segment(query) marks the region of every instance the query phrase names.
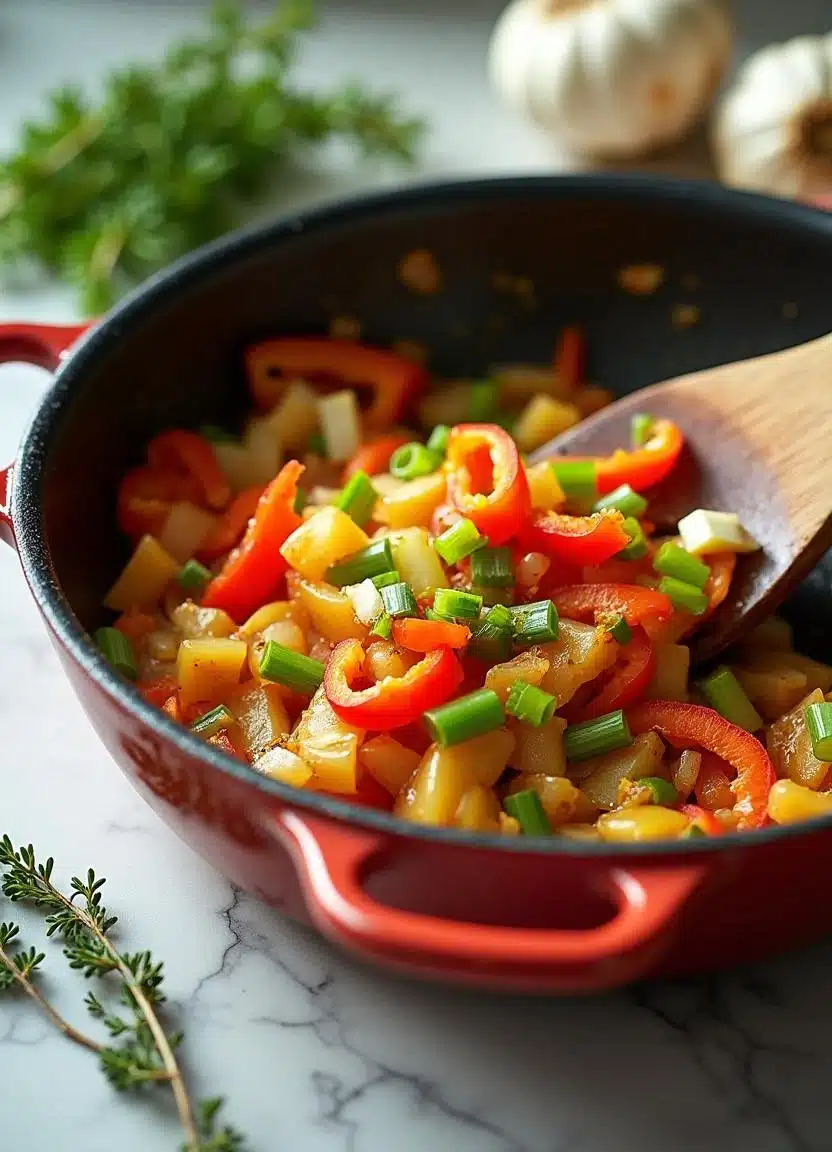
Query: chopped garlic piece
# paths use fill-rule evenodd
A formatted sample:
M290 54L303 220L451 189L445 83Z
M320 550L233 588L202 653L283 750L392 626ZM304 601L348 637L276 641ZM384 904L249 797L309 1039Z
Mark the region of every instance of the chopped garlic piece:
M357 584L344 587L343 591L353 605L356 617L360 622L369 625L379 618L384 609L383 601L379 591L369 578Z
M685 549L696 556L722 552L747 553L759 550L760 545L744 528L736 514L702 509L697 509L679 521L678 528Z
M320 424L328 459L335 462L344 462L357 452L361 439L361 429L359 412L355 394L352 390L343 390L320 398L317 402L317 407Z

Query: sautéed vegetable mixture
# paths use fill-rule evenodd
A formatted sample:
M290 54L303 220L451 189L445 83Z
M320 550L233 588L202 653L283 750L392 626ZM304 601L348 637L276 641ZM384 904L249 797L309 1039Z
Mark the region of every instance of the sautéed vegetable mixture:
M730 510L692 509L672 535L660 536L650 519L650 491L672 471L683 446L683 430L646 412L633 419L630 443L606 458L526 462L529 453L612 398L585 381L583 334L571 327L561 334L552 367L497 367L488 380L434 384L416 359L343 340L285 337L248 349L246 368L253 409L241 436L216 427L166 430L147 445L144 463L127 473L118 489L117 522L135 550L105 601L118 617L94 637L107 659L170 717L266 777L391 811L404 820L482 831L626 842L716 835L832 813L832 669L793 652L786 622L766 620L727 664L692 682L686 641L727 595L738 555L758 547Z

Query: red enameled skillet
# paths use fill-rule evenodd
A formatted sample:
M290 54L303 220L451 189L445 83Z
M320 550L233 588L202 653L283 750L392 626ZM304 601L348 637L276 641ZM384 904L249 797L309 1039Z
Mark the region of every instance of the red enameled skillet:
M113 523L116 482L150 437L166 425L222 422L246 402L240 355L245 343L272 333L323 332L335 313L360 317L365 340L382 344L406 337L427 344L437 371L472 376L496 361L547 362L558 326L578 320L588 330L592 376L623 392L694 369L783 348L827 332L832 291L832 217L802 206L664 179L605 175L468 182L386 193L315 211L224 239L153 279L90 331L19 325L0 328L0 359L38 363L56 371L12 468L0 474L0 528L13 545L71 682L105 744L142 794L182 837L236 882L295 916L310 919L328 938L368 958L420 974L493 986L548 991L595 991L656 973L700 972L755 958L817 936L832 926L828 876L832 867L832 819L753 834L635 848L469 834L402 823L390 816L260 778L166 719L109 669L85 634L102 620L100 599L126 555ZM820 656L832 622L832 566L827 558L788 607L803 648ZM396 278L398 261L413 249L430 249L442 270L442 291L430 297L412 295ZM617 271L633 263L657 263L667 270L663 287L647 299L628 296L618 287ZM696 304L700 323L680 332L670 321L676 304ZM525 276L534 284L534 300L505 288Z

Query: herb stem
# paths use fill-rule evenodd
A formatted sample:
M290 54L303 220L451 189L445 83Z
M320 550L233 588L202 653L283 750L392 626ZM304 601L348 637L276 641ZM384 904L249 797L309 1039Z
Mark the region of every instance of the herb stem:
M55 1027L65 1036L76 1044L100 1055L105 1048L67 1022L41 994L32 982L19 971L4 948L0 944L0 963L11 975L23 992L33 1000L40 1010Z

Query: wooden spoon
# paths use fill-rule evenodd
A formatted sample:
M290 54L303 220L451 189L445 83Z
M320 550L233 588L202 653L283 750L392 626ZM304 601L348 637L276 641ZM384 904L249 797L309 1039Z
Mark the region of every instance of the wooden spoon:
M695 662L708 660L743 636L766 615L774 611L832 544L832 339L832 335L786 351L704 371L657 384L623 398L534 452L532 462L556 455L605 455L629 443L631 416L638 411L672 419L682 428L687 445L669 480L646 494L651 499L647 515L661 529L673 531L680 517L697 507L734 512L762 546L762 551L739 558L728 598L690 641Z

